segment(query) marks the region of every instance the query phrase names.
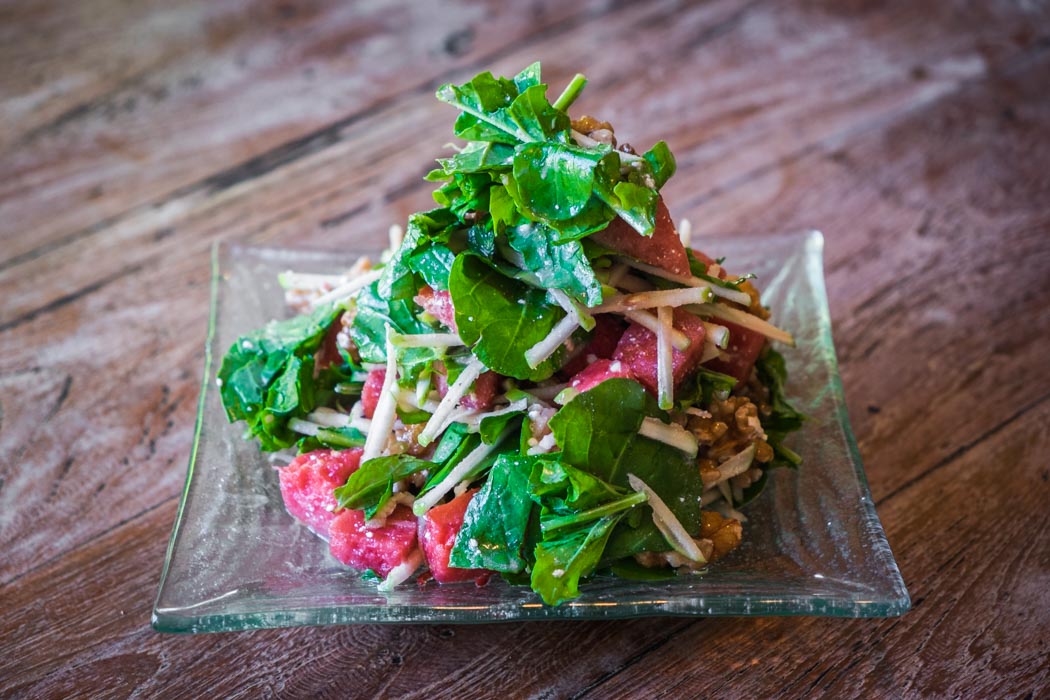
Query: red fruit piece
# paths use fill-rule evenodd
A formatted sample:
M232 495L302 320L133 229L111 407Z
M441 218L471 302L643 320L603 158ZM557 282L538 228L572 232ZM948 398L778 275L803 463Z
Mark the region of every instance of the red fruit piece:
M453 332L458 332L455 320L455 312L449 291L437 291L425 284L414 299L427 313L434 317Z
M491 371L487 371L481 374L476 380L472 388L461 400L461 405L472 410L485 411L491 409L500 387L501 375ZM433 376L434 385L440 396L444 397L448 390L449 386L444 365L440 363L435 363L435 372Z
M714 319L714 322L729 329L729 343L726 351L730 359L715 358L704 364L705 368L735 377L738 381L745 382L750 376L754 364L765 345L767 339L761 334L724 320Z
M570 382L570 387L581 393L586 391L609 379L618 378L633 378L629 368L624 361L603 359L596 361L572 378Z
M416 517L408 507L399 505L387 518L384 527L366 529L364 511L347 509L342 511L331 523L329 544L331 553L341 562L360 571L371 569L384 579L393 568L402 563L416 548L418 523Z
M299 455L288 465L279 469L280 488L286 509L291 515L302 522L312 531L322 537L328 538L330 525L335 517L336 501L332 491L337 487L344 485L350 475L359 468L362 448L353 448L345 451L322 449Z
M622 361L636 380L643 384L654 395L658 393L657 348L656 334L642 326L632 323L621 338L613 355L613 359ZM681 309L675 309L673 315L673 326L688 336L692 343L683 351L672 349L673 380L676 385L692 372L698 364L703 352L704 336L704 328L700 319Z
M370 370L366 378L362 391L361 399L364 416L370 419L374 416L375 410L381 395L383 385L385 381L386 371L384 368Z
M572 377L583 371L596 359L610 359L627 325L623 320L616 316L609 314L602 314L595 317L596 325L588 341L581 351L568 362L560 371L562 377Z
M420 543L433 578L440 583L449 583L488 578L488 572L483 569L464 569L451 567L449 563L451 552L457 536L463 524L465 513L470 501L478 489L473 489L463 493L446 504L433 507L426 513L421 530Z
M636 259L680 275L690 275L689 260L664 201L661 197L657 206L654 232L651 237L642 236L634 228L618 217L611 221L607 228L592 235L592 240L601 245L623 253Z

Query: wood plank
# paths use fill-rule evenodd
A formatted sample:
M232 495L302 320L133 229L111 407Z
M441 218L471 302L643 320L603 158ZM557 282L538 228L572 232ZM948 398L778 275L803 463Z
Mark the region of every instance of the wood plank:
M429 4L324 2L304 4L265 2L182 3L159 13L148 7L127 14L124 2L96 1L10 10L12 21L37 18L28 26L10 25L22 39L5 44L10 65L27 65L0 102L0 113L18 125L0 134L0 218L6 222L1 261L17 260L37 249L76 238L131 208L156 203L185 188L212 187L207 178L278 147L304 140L326 144L325 129L336 121L348 122L405 92L430 90L443 74L492 61L510 45L527 46L535 35L552 39L616 6L605 2L557 3L445 2L438 7ZM40 42L36 30L55 34L56 44ZM62 70L63 81L47 79Z
M606 17L601 30L566 43L556 36L504 56L492 67L509 73L542 53L554 69L553 82L576 66L593 66L593 89L585 93L579 110L612 111L621 133L637 144L668 137L682 159L682 174L667 187L669 200L687 204L694 194L727 187L754 170L914 107L948 92L1009 54L1005 49L985 59L984 43L1006 42L1016 26L1004 21L963 41L954 34L931 31L942 18L919 15L885 27L874 21L844 26L825 17L826 27L814 33L825 37L784 56L778 73L753 69L762 62L759 42L790 43L797 40L799 9L787 6L745 8L735 1L684 10L659 4L634 6ZM283 226L284 238L306 244L378 233L416 207L428 205L425 192L411 187L446 140L451 111L423 92L325 136L335 142L319 154L307 146L293 154L281 151L277 163L297 155L301 160L270 171L271 162L251 168L221 186L192 188L160 206L142 206L101 229L56 250L48 249L14 270L0 272L0 292L10 300L0 314L0 328L120 272L115 264L89 267L77 264L98 239L121 256L100 255L102 260L135 261L166 248L152 245L154 236L174 237L169 246L184 246L195 233L184 222L207 211L212 218L209 234L250 235L262 227ZM700 58L684 62L659 78L623 79L620 61L601 48L616 42L634 47L638 61L646 62L646 46L663 44L671 51L687 54L692 47ZM864 41L880 59L881 71L861 72L828 56ZM807 75L809 90L781 93L785 81L769 75ZM699 71L723 71L733 76L732 90L718 82L695 80ZM415 195L408 206L386 207L385 196L409 188ZM738 136L733 138L710 127L737 113ZM660 97L661 85L675 86L675 94L689 88L684 102ZM18 282L44 274L58 278L46 288ZM228 211L231 224L219 230L215 207ZM416 134L426 150L404 142L404 132ZM840 94L841 101L817 101L815 93ZM915 66L929 64L922 80L913 79ZM746 109L740 108L741 95L754 102ZM656 93L649 99L640 99L639 89ZM681 139L668 133L670 124L680 131ZM705 221L697 221L699 231L711 231ZM366 228L347 234L358 221ZM638 105L629 111L610 105ZM358 210L355 223L344 215Z
M616 670L625 658L645 650L688 622L655 619L597 623L558 623L559 634L551 637L551 623L480 626L395 626L365 625L190 636L156 635L147 626L165 543L156 536L174 517L174 502L169 502L1 591L7 605L4 628L20 630L17 635L0 635L0 695L40 697L105 691L153 696L176 688L189 696L253 696L270 691L298 696L349 693L362 697L492 697L513 687L515 694L533 690L563 696ZM238 673L186 675L190 659L207 659L208 669L239 669ZM53 637L56 627L61 625L64 643L56 648Z
M903 697L1038 697L1050 684L1045 633L1050 623L1050 592L1044 584L1050 553L1050 512L1044 507L1050 497L1050 480L1043 455L1050 446L1050 396L967 452L885 503L881 511L916 607L902 618L881 621L817 619L706 620L674 636L667 644L595 688L591 695L604 698L633 697L640 686L653 698L711 694L729 688L742 697L825 695L838 698ZM988 464L1012 465L991 485L985 468Z

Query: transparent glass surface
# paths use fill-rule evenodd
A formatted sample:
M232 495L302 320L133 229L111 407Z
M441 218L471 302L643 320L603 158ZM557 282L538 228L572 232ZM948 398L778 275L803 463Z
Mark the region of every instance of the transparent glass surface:
M387 595L330 556L326 544L284 512L275 470L254 443L243 441L241 426L227 423L213 377L223 354L238 335L287 314L276 278L280 271L338 272L355 260L360 251L327 253L221 244L213 252L213 297L205 370L196 431L185 488L167 552L153 616L154 628L172 633L364 622L491 622L533 619L595 619L662 615L705 616L812 615L850 617L897 616L908 610L911 603L874 508L847 416L832 340L822 269L823 238L818 231L770 236L703 240L704 250L727 258L730 269L756 271L766 302L774 309L774 321L795 334L799 348L783 350L790 370L789 395L812 420L788 442L806 460L799 471L774 470L765 493L748 507L742 546L703 572L658 582L635 582L604 575L584 584L580 598L557 607L544 606L528 587L509 586L497 578L482 588L470 583L441 586L407 584Z

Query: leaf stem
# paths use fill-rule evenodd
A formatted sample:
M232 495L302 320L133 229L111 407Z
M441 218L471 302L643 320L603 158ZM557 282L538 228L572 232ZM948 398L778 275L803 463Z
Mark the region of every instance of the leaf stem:
M554 517L542 520L541 530L546 533L565 527L579 524L604 517L633 507L648 500L644 493L634 493L591 509L570 515Z
M557 110L562 111L566 111L577 98L582 91L586 84L587 80L584 75L577 73L552 106Z

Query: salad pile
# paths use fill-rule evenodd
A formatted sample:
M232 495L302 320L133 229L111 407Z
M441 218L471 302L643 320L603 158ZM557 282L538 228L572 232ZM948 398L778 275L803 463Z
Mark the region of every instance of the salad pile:
M444 85L436 96L460 111L454 134L467 142L430 173L437 208L410 216L406 229L392 228L390 248L375 265L365 258L340 275L287 272L279 278L295 315L240 337L225 356L217 378L228 418L247 423L247 436L275 455L286 509L328 542L333 555L388 590L410 579L483 582L493 575L531 587L550 606L577 597L580 581L600 571L633 578L656 578L700 570L736 547L742 539L743 507L761 492L770 469L802 461L783 441L804 419L784 398L785 365L770 341L793 345L792 335L772 325L749 276L730 274L720 261L690 248L687 223L678 232L658 191L675 172L675 160L664 141L642 153L617 141L612 126L589 116L571 120L567 112L586 82L578 75L552 104L536 63L510 79L483 73L463 85Z

